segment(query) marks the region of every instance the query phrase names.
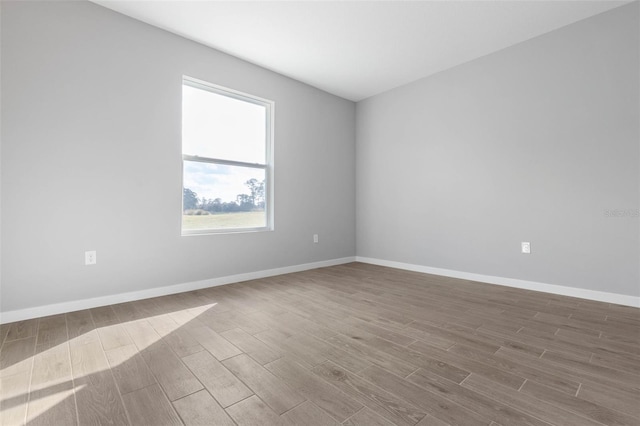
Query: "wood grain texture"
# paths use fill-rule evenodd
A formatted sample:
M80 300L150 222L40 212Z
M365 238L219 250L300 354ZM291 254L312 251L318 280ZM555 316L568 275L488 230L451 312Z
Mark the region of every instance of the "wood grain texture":
M127 417L120 394L114 380L111 372L107 370L82 377L74 378L74 384L76 387L76 398L79 424L128 424Z
M538 399L529 397L519 392L514 392L511 389L495 383L479 375L472 375L463 382L463 386L494 399L502 402L540 419L548 422L552 424L572 426L594 426L600 423L588 420L585 416L575 415L567 410L545 402Z
M69 339L79 344L86 343L97 335L91 333L96 327L93 321L90 310L84 310L82 311L77 311L66 314L67 332Z
M66 319L64 314L60 314L40 319L38 327L36 352L41 352L60 344L66 344L68 337Z
M280 358L280 355L275 352L262 342L240 328L237 328L220 333L223 337L232 343L243 352L249 355L257 362L262 365L266 364Z
M419 422L418 422L416 426L450 426L449 424L439 419L429 415L427 415ZM491 422L493 423L489 426L500 426L499 424Z
M252 395L252 391L225 367L210 354L206 351L202 351L183 358L184 362L222 407L226 407L236 403Z
M37 390L30 392L27 414L27 424L32 425L74 425L78 424L78 418L76 414L76 402L74 398L74 385L69 381L57 385Z
M228 413L239 426L257 426L261 425L270 426L284 426L284 420L278 415L258 397L254 395L227 408Z
M400 396L405 400L435 417L442 419L451 424L470 425L488 425L492 420L478 412L473 412L464 406L459 404L436 393L418 386L376 366L365 369L362 375L367 379L378 386L389 390L396 395Z
M134 344L131 339L123 327L118 324L107 326L98 328L98 332L104 351L107 351L124 346L130 345Z
M378 415L369 409L365 407L355 414L341 424L347 426L391 426L394 424L389 421Z
M345 370L334 364L328 362L313 369L314 373L326 380L338 388L343 392L370 409L398 425L413 425L425 416L425 412L391 393L371 383L360 377Z
M236 347L207 326L196 326L187 328L189 332L196 341L206 349L215 357L220 361L243 353Z
M226 412L205 389L173 402L175 408L185 425L190 426L194 426L198 425L205 426L213 425L220 426L234 426L235 424L231 419Z
M5 341L9 341L22 339L31 337L36 336L38 327L39 319L29 319L31 320L20 321L9 324L6 333Z
M158 384L154 384L145 388L137 390L126 395L124 395L123 399L130 417L132 425L182 425L183 423L177 414Z
M139 351L143 351L148 348L154 349L157 345L156 344L160 345L161 337L155 330L147 320L138 320L137 321L125 322L123 325L127 332Z
M607 425L617 425L619 426L633 424L639 421L639 419L613 410L602 407L597 404L550 388L532 381L528 381L522 387L521 392L534 396L538 399L587 417Z
M71 381L72 377L69 348L69 344L65 343L51 349L42 352L35 355L32 369L30 391L42 389Z
M141 352L144 360L171 402L202 389L203 385L196 378L192 373L166 344L157 344L152 348L148 348Z
M182 327L168 314L153 317L148 320L150 324L162 338L164 342L168 344L179 357L183 357L204 350L204 348Z
M6 341L0 350L0 377L6 377L20 373L26 373L30 374L33 363L33 357L36 345L36 336L17 340Z
M497 422L502 425L530 425L543 426L548 424L531 416L514 409L498 401L477 393L428 371L421 369L409 376L408 380L424 389L432 392L456 403L482 416L486 419Z
M287 360L282 359L266 365L267 369L280 378L293 389L318 406L328 413L335 419L342 422L360 410L363 406L355 400L343 393L301 366Z
M235 357L223 361L224 366L226 367L249 387L257 395L274 410L277 414L281 414L306 400L301 395L293 390L282 381L252 359L247 354L242 354Z
M79 378L91 375L91 374L106 371L109 369L109 365L101 345L99 341L92 341L85 344L79 345L70 345L70 356L74 378Z
M505 426L520 425L595 426L640 424L640 309L354 263L35 319L0 326L0 424L88 424L159 425L171 424L310 425L424 426L469 425Z
M281 416L285 424L292 426L302 425L315 426L335 426L340 425L332 417L309 401L305 401L305 402L290 410Z
M76 397L78 417L81 424L108 424L112 422L116 424L127 424L127 418L119 391L116 385L105 354L99 341L93 341L82 345L70 345L70 357L73 377L76 390Z
M5 425L18 425L25 422L29 393L30 371L15 374L5 377L0 377L0 393L2 397L0 399L0 424Z
M120 322L112 306L102 306L104 307L93 308L89 310L91 314L93 321L95 325L103 325L114 324Z
M121 394L125 394L148 386L156 382L156 379L149 369L146 363L133 344L120 347L107 351L106 355L115 380Z
M0 351L2 346L2 345L4 342L9 330L11 324L5 323L1 324L0 325Z
M627 392L623 392L617 389L605 386L597 386L581 384L576 396L583 400L592 402L603 407L608 407L619 412L628 414L640 419L640 406L638 396Z

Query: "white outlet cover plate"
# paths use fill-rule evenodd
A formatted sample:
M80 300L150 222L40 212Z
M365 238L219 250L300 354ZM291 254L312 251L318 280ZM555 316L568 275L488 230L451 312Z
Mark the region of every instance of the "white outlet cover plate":
M85 265L92 265L96 264L96 251L86 251L85 254Z
M526 254L530 254L531 252L531 247L530 242L522 242L521 245L521 249L522 253Z

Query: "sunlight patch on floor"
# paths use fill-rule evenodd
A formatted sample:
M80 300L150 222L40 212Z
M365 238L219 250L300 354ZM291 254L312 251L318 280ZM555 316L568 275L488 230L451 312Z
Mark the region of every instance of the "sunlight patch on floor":
M86 385L73 386L70 382L61 386L55 386L50 389L46 389L30 393L30 399L28 405L27 420L30 421L63 403L68 398L74 398L74 393L82 390Z
M5 354L0 372L0 424L22 424L36 420L40 416L58 416L54 413L67 413L75 407L74 394L87 387L85 379L125 364L146 349L151 348L166 337L180 330L184 325L193 321L200 315L215 307L219 303L210 303L183 309L170 309L159 315L151 315L129 321L98 325L73 338L48 348L46 342L36 344L36 337L31 337L31 350L34 354L23 359L19 350L14 350L17 346ZM20 344L30 344L24 341Z

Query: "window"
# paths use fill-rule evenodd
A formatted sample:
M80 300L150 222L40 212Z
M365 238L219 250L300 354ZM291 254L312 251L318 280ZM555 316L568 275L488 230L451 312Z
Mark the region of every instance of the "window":
M222 232L266 230L272 229L272 136L273 102L183 76L182 109L183 204L182 209L182 235Z

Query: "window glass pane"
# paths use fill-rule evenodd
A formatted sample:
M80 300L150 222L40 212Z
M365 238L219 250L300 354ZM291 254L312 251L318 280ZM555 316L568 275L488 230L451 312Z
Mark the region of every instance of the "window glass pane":
M183 192L183 207L182 226L183 230L231 229L236 228L253 228L266 227L265 194L265 170L261 169L188 161L184 161Z
M266 107L193 87L183 84L183 101L182 134L183 154L204 157L251 163L265 164L266 154L265 150L266 142Z

